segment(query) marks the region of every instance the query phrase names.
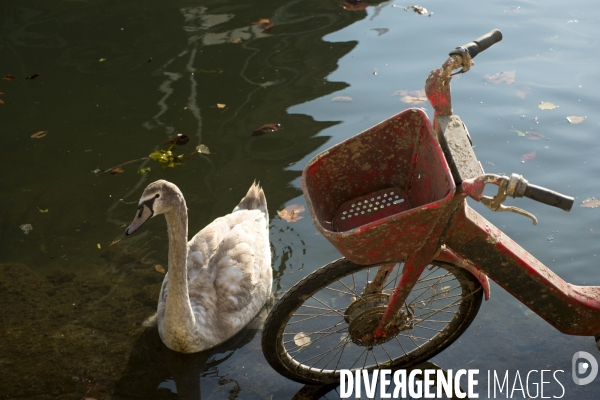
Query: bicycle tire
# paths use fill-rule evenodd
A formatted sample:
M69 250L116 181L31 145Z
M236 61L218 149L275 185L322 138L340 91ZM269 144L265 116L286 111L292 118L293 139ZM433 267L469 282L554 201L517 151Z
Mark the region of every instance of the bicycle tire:
M276 303L266 320L262 336L262 347L265 358L278 373L297 382L311 384L325 384L339 382L339 370L344 369L366 369L385 368L389 369L408 368L429 359L445 349L466 331L478 312L482 299L481 284L471 273L459 267L443 262L433 262L424 272L410 294L404 308L413 310L413 321L417 320L417 324L394 338L398 345L391 341L373 346L369 349L349 340L348 321L343 318L326 330L301 332L285 332L291 325L313 320L310 324L315 324L318 317L323 321L327 318L339 318L348 305L359 296L355 282L359 281L358 288L364 287L355 274L367 271L366 283L370 273L377 265L365 266L356 264L342 258L314 271L296 284ZM430 305L437 301L448 300L460 296L458 300L430 314L453 313L451 321L438 321L426 316L419 321L416 317L415 310L436 310L426 307L427 303L418 299L429 290L434 294L427 299ZM327 354L342 346L334 358L341 352L335 368L327 369L331 360L324 366L320 362L324 356L311 366L307 364L316 357L303 361L293 359L310 347L316 352L322 346L329 349ZM365 354L363 366L339 366L347 346L355 354L364 348L357 361ZM391 279L393 271L383 291L390 294L398 279L403 263L398 263L395 267L396 275L395 280ZM417 347L407 352L398 337L410 339ZM413 334L417 328L420 335L422 331L438 331L429 340ZM326 310L321 314L294 314L302 307L308 310ZM394 347L394 353L400 348L404 354L397 357L391 357L385 346ZM381 364L375 355L376 349L381 354L382 348L389 359ZM447 324L441 329L432 328L424 322L432 323L441 322ZM445 278L451 275L459 286L442 286L452 281ZM332 347L327 344L332 339L335 344L336 337L331 336L340 332L340 340ZM330 292L335 293L345 304L338 308L337 301ZM375 364L366 366L370 350ZM335 289L330 285L340 282L343 290ZM309 302L313 304L322 304L326 307L308 306ZM445 272L440 278L436 275L437 271ZM327 338L318 347L316 342ZM432 278L435 283L426 286ZM344 284L345 277L350 284ZM295 317L301 318L289 323ZM351 354L349 362L355 359ZM426 281L425 286L418 286ZM314 296L323 297L324 301ZM354 283L354 291L350 286ZM295 355L289 354L296 351Z

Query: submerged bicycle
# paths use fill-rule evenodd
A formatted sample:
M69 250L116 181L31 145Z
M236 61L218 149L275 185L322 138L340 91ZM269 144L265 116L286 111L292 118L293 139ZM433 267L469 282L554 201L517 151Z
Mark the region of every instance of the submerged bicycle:
M265 357L273 368L286 377L302 383L338 383L340 369L407 368L427 360L442 351L464 333L477 314L483 297L489 298L489 277L561 332L572 335L595 336L598 344L600 337L600 287L577 286L567 283L470 207L465 200L469 197L498 212L513 212L529 217L536 224L536 217L521 209L501 204L509 197L525 197L569 211L575 199L529 183L521 175L502 176L485 173L475 156L466 126L452 111L450 81L454 71L468 72L475 56L503 38L499 30L494 30L480 38L453 50L441 67L430 72L425 85L426 94L435 112L432 126L424 112L418 109L408 109L321 153L309 162L302 174L303 190L315 227L345 256L309 274L289 290L272 309L264 327L262 341ZM498 193L494 197L483 196L485 184L498 185Z

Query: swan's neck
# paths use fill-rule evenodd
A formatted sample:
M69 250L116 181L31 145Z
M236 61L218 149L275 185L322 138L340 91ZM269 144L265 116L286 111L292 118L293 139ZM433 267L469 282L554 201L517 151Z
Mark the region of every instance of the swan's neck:
M181 204L165 214L167 226L169 242L168 265L168 291L165 308L164 324L167 331L172 332L175 336L179 337L180 335L187 336L192 332L195 321L189 298L187 272L187 253L188 221L186 204L181 196Z

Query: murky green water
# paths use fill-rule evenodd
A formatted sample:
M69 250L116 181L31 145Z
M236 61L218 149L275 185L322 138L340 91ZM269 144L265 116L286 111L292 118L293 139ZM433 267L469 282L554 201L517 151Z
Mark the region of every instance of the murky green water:
M155 308L162 275L154 266L166 266L167 241L163 219L154 220L130 239L121 234L134 215L136 202L146 184L162 177L179 185L187 199L192 233L217 217L230 211L256 178L266 190L270 211L276 294L281 294L307 273L339 256L316 231L307 216L294 224L278 218L276 212L289 204L305 204L299 188L300 170L313 155L405 108L396 90L421 90L428 71L440 65L449 50L497 27L504 32L504 41L477 58L473 70L453 82L454 111L467 123L486 173L521 173L532 182L578 197L570 215L523 199L517 205L536 214L541 222L535 227L522 216L491 213L475 204L477 210L570 283L600 285L599 268L600 210L579 207L581 200L600 195L598 93L600 89L597 22L600 12L592 1L432 2L421 4L434 14L428 17L405 11L397 1L375 3L365 11L347 12L335 2L282 1L76 1L48 2L24 0L0 7L0 76L13 75L15 80L0 80L0 139L2 175L0 197L0 320L0 398L145 398L176 398L174 379L201 373L202 358L180 358L164 350L156 333L139 325ZM587 386L575 386L570 378L571 356L580 349L598 355L593 339L563 336L496 286L468 333L433 361L445 369L479 368L482 388L487 384L486 371L564 370L565 398L596 398L600 392L600 379ZM252 329L210 357L201 381L204 398L291 399L302 386L277 375L263 360L259 335ZM177 168L164 171L152 160L125 165L123 174L92 173L146 156L178 132L190 136L190 142L176 150L189 155L199 143L209 147L211 154L190 156ZM515 70L514 83L485 82L484 75ZM265 123L281 123L282 130L253 138L251 133ZM252 22L268 17L275 25L268 34ZM542 100L560 106L550 111L537 108ZM581 124L569 124L566 116L587 116ZM535 151L535 160L521 162L521 155ZM336 96L352 97L352 102L331 101ZM44 138L31 139L37 131L49 131ZM19 228L27 223L33 228L27 235ZM137 169L151 167L150 173L139 175ZM516 131L538 132L522 138Z

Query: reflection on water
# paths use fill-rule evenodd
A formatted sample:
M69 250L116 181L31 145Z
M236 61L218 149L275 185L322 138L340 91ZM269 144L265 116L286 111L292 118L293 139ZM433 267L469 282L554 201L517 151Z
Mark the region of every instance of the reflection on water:
M0 395L25 398L121 398L172 398L177 373L170 370L157 335L139 325L155 309L162 275L154 266L166 264L167 242L162 221L125 240L122 235L141 190L148 182L162 178L173 181L186 193L192 232L233 208L254 178L264 186L270 204L275 294L280 295L305 275L339 256L315 231L308 216L292 224L275 217L275 211L289 204L303 204L298 177L305 162L318 152L407 107L393 93L420 89L428 71L438 65L450 49L496 27L504 31L504 42L477 58L475 68L453 83L455 112L467 123L486 172L524 174L531 182L583 198L600 196L594 177L598 175L597 106L597 7L588 1L526 3L436 2L424 5L434 15L427 17L403 10L398 2L374 2L366 11L346 12L336 2L306 1L183 1L172 3L155 0L120 2L105 0L48 2L25 0L0 5L0 76L15 75L15 81L0 80L0 142L3 177L0 193L0 326ZM596 352L592 339L562 336L497 287L465 336L435 359L440 366L467 365L484 370L569 369L574 351ZM600 221L596 210L576 207L570 216L532 203L515 204L539 216L537 228L513 216L483 214L569 282L600 285L596 262ZM290 398L302 387L277 375L263 360L258 337L217 355L203 375L202 388L207 398ZM212 153L191 158L175 170L165 171L150 163L125 167L125 174L94 176L91 172L145 156L177 132L193 138L181 152L203 143ZM515 83L485 84L483 75L516 70ZM590 399L600 392L597 382L584 387L566 386L567 393ZM281 123L282 130L254 138L250 134L265 123ZM251 22L268 17L275 25L269 34ZM511 130L540 132L545 139L522 137ZM568 124L566 116L588 116L582 124ZM556 110L539 110L541 100L560 105ZM536 160L520 163L521 155L536 150ZM41 129L49 132L43 139L29 138ZM352 97L352 102L331 102L335 96ZM137 175L140 167L152 167L150 174ZM32 229L27 235L18 227L29 224ZM23 78L38 73L36 80Z

